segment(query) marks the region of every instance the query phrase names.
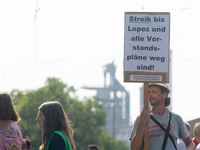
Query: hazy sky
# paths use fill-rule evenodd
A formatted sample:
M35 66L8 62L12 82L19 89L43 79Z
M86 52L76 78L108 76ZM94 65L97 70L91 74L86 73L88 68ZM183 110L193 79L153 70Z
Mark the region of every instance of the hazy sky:
M95 0L76 0L72 1L62 0L8 0L0 2L0 19L1 23L0 34L0 47L1 51L0 56L0 65L1 69L0 76L0 90L5 91L9 91L15 88L22 90L29 89L36 89L44 85L46 77L54 77L61 78L62 81L76 88L80 97L87 96L92 96L96 93L81 89L82 86L103 87L103 66L114 61L117 68L116 73L116 77L121 84L125 86L126 90L130 92L131 100L131 119L134 120L139 113L139 88L144 84L140 83L123 83L123 76L124 33L124 12L170 12L171 23L170 24L170 47L172 50L172 77L173 89L172 99L173 111L181 115L186 121L200 117L199 108L200 104L199 94L199 58L200 54L199 37L200 31L199 24L200 22L199 17L200 11L198 0L128 0L119 1L109 0L93 1Z

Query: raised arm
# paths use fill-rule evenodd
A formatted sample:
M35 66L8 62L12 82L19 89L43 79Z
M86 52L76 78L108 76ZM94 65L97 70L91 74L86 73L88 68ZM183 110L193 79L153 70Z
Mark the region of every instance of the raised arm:
M150 108L148 106L148 101L146 101L143 108L142 112L141 112L138 126L136 132L131 141L131 150L140 150L140 149L142 146L144 132L146 123L148 122L150 115Z

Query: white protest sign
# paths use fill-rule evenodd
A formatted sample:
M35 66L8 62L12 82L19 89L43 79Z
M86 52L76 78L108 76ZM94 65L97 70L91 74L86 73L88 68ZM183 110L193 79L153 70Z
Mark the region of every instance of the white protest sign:
M129 79L125 79L125 81L154 81L158 81L162 82L163 78L162 79L162 74L164 74L168 74L169 70L169 51L170 17L170 13L164 13L142 12L125 12L125 22L124 53L124 73L129 72ZM165 80L167 76L165 75Z

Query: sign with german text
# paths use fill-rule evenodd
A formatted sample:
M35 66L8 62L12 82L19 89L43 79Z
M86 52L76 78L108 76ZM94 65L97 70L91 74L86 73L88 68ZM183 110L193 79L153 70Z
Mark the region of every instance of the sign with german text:
M168 82L169 74L169 46L170 40L169 42L170 36L170 13L142 12L125 12L125 26L124 33L125 31L124 40L124 82L144 82L146 81L151 82Z

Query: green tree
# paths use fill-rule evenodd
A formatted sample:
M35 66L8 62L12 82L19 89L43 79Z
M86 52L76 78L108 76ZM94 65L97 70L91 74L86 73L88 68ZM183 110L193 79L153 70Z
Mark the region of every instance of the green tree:
M19 113L21 119L18 123L22 131L23 136L29 135L32 142L33 150L38 150L39 146L40 146L42 141L41 137L42 131L39 127L35 119L37 116L38 108L43 102L56 100L62 104L65 111L73 124L74 133L74 138L77 150L86 150L89 143L90 144L94 144L98 145L99 149L104 150L113 149L113 140L111 136L107 132L104 126L106 122L106 113L101 104L100 105L95 97L84 98L81 102L75 94L75 89L71 86L69 86L60 81L60 79L56 78L47 78L46 83L45 81L45 86L40 88L36 90L30 90L22 91L15 89L11 92L11 95ZM115 150L128 150L128 148L123 141L115 141Z

